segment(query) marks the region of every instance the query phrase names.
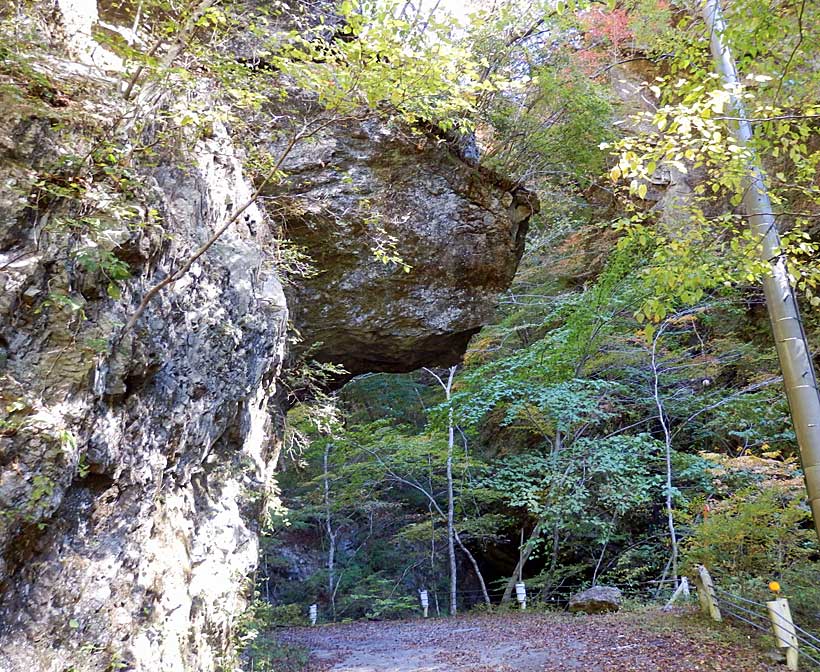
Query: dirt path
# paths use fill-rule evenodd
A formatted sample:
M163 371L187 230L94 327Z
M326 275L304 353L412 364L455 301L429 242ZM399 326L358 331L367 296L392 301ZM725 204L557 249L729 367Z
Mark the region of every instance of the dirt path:
M594 616L572 616L564 614L520 614L461 617L455 620L444 619L351 624L287 629L279 639L284 643L307 647L311 652L310 672L548 672L556 671L611 672L764 672L784 669L774 665L747 642L745 636L726 626L716 629L686 612L645 612Z

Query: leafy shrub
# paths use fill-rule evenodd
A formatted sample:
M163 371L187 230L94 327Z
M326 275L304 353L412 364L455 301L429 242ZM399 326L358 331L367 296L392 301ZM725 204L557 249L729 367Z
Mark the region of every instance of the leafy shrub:
M279 642L277 635L271 629L278 626L297 625L307 624L302 606L297 604L274 605L257 598L251 603L238 622L234 638L235 647L238 654L252 663L252 669L262 672L295 672L304 668L308 660L308 652L304 648ZM235 669L235 665L231 666L231 661L226 661L225 669Z
M417 599L387 579L376 576L368 576L352 588L349 595L347 595L340 606L340 611L344 612L346 616L361 617L372 619L396 619L410 616L418 612L420 608Z
M817 548L813 541L813 531L806 526L811 514L791 490L772 485L766 489L748 488L739 491L716 506L695 530L686 545L686 560L689 565L703 564L717 572L735 576L777 577L798 564L807 561Z
M263 607L265 620L270 627L278 627L298 625L304 625L306 621L305 609L299 604L273 605L267 604Z
M810 513L802 499L802 484L790 481L785 484L768 483L766 488L752 487L740 490L716 506L694 530L684 547L684 565L691 571L696 564L704 564L714 576L719 588L760 601L770 598L768 582L775 579L779 581L797 619L803 621L803 627L809 626L820 618L817 606L820 595L820 569L817 565L818 546L810 522Z

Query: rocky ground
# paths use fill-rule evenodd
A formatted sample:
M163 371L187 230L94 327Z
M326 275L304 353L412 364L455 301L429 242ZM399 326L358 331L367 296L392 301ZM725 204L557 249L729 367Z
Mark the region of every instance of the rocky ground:
M309 664L304 669L310 672L559 672L690 672L698 671L745 672L781 669L759 648L742 633L726 625L714 627L685 609L670 613L654 611L591 616L559 614L513 614L392 622L375 622L286 629L279 637L283 645L305 647L311 651Z

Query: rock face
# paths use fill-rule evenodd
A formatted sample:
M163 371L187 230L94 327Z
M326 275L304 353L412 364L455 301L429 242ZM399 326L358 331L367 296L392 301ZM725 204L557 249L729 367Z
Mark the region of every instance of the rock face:
M123 111L117 82L94 67L49 56L48 71L58 90L31 94L19 80L3 81L0 124L0 603L0 672L137 670L208 672L223 665L257 560L257 532L266 507L276 503L274 475L285 411L280 380L292 314L306 347L321 340L313 355L345 364L350 371L401 370L456 361L470 336L489 318L495 299L513 277L530 215L536 208L525 192L474 166L431 138L409 136L373 120L323 133L312 146L296 149L285 168L294 176L277 195L277 213L253 206L181 278L154 298L132 332L121 331L147 289L176 270L252 193L239 152L220 124L143 164L110 180L103 171L79 184L71 183L70 156L87 156L100 145L92 126ZM282 287L279 249L271 228L283 212L288 234L314 257L319 275ZM396 237L396 252L412 269L376 260L369 248L386 244L385 235ZM89 21L76 15L65 19L63 31L80 24L85 38ZM61 1L63 12L89 5ZM139 141L150 148L153 139L147 127ZM113 277L124 266L128 276Z
M621 592L618 588L605 586L595 586L571 597L568 607L570 612L582 612L592 614L599 613L614 612L620 609L622 602L622 596Z
M353 374L369 371L409 371L428 364L449 365L458 362L471 336L490 320L499 293L509 286L522 254L529 217L539 208L533 194L466 160L448 144L426 136L412 136L374 120L348 124L292 151L283 167L295 177L282 215L289 238L315 259L319 273L287 290L294 300L293 319L307 346L320 343L310 354L318 360L339 363ZM385 246L402 261L384 263L372 250Z
M232 623L244 607L244 579L256 565L259 506L271 487L278 448L276 427L281 424L276 381L283 361L288 310L275 267L265 258L264 243L238 227L228 232L185 278L158 298L111 358L104 355L113 323L124 323L146 286L163 277L225 218L228 205L251 193L225 132L196 144L187 171L165 163L144 171L144 196L172 227L172 238L156 226L127 228L108 222L111 248L137 272L119 296L107 296L101 273L64 263L66 252L84 245L56 222L69 214L57 208L44 216L32 211L26 198L40 169L63 151L50 119L32 118L28 109L1 119L0 258L0 340L4 356L0 365L0 509L0 671L104 670L121 661L139 670L211 670L227 648Z

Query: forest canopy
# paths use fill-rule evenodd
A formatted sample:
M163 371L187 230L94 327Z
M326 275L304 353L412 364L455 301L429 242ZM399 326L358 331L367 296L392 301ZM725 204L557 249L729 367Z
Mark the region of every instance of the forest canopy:
M817 550L802 484L797 446L759 286L770 271L741 206L750 162L761 165L792 284L799 298L810 343L817 345L817 244L820 82L816 56L820 18L810 2L726 2L724 39L735 55L740 81L733 86L720 79L709 48L709 28L694 3L640 0L606 4L511 2L476 7L458 20L433 11L433 52L459 58L460 109L443 107L465 116L452 127L474 139L479 163L506 172L536 190L545 207L534 223L516 280L499 307L497 322L474 337L462 365L402 375L371 374L358 377L335 393L317 385L313 402L299 403L292 413L291 448L282 480L289 526L272 531L268 541L273 549L298 535L326 553L324 569L308 582L312 598L328 604L335 618L400 615L417 607L405 598L423 588L437 593L441 611L511 597L512 585L521 576L541 601L560 600L579 586L610 582L642 595L660 591L700 562L762 596L769 576L780 577L803 596L794 608L807 611L817 585ZM736 138L736 100L741 100L754 133L745 147ZM397 3L387 11L406 18L410 4ZM286 603L297 596L281 587L275 599Z

